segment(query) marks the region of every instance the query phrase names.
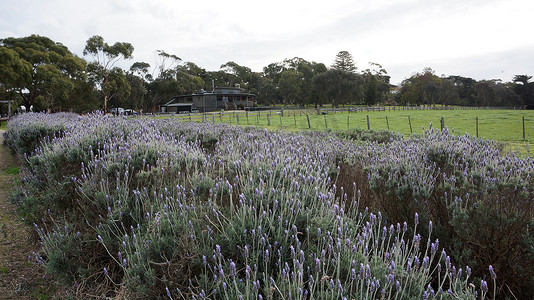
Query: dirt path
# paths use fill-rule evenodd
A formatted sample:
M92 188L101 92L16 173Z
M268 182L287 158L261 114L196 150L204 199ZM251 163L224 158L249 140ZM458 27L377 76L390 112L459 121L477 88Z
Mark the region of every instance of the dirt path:
M0 130L0 299L48 299L54 296L55 292L55 287L47 277L43 278L44 273L43 268L30 262L28 258L34 250L38 248L31 227L24 224L16 214L15 207L8 199L9 193L13 187L15 173L17 165L7 148L3 144L3 136L4 130Z

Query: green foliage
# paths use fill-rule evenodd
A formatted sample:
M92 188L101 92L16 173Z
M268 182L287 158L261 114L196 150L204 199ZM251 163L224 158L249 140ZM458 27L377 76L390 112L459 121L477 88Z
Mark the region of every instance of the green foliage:
M120 42L110 45L100 36L96 35L87 40L83 53L85 55L91 55L95 61L88 65L88 71L90 80L96 85L103 98L103 108L106 113L108 109L108 101L116 100L115 104L117 106L130 96L130 86L122 69L113 66L122 59L128 59L132 58L134 48L130 43Z
M353 153L355 143L324 133L294 134L228 126L177 122L173 120L147 120L105 117L95 115L71 121L62 137L45 142L28 159L21 175L21 190L16 196L19 211L36 224L44 248L32 258L45 265L50 273L67 282L112 297L120 293L126 298L203 297L223 299L264 297L273 299L306 293L311 298L421 298L425 296L474 298L474 289L468 288L469 276L460 274L448 264L446 253L438 251L437 242L430 245L422 243L418 227L394 226L379 213L374 214L358 206L360 199L354 189L352 199L337 191L336 184L343 171L337 168L343 153ZM445 266L441 272L434 267L439 261ZM450 287L452 295L442 292ZM10 128L15 132L24 128Z
M339 136L357 141L384 143L401 140L402 136L397 133L385 130L367 130L359 128L355 128L350 130L342 131L338 133Z
M331 103L333 106L338 107L339 105L352 104L359 102L360 96L362 92L363 84L362 76L358 74L340 69L331 69L325 72L317 74L313 79L314 87L319 98Z
M351 54L347 51L340 51L336 56L336 57L333 64L332 63L332 68L343 71L350 72L355 72L357 68L356 68L354 60Z
M403 81L400 98L403 105L409 105L407 104L415 105L441 103L439 96L440 87L442 83L442 79L435 75L433 70L429 68L425 68L422 73L418 73Z
M281 77L279 82L279 86L280 92L284 98L287 104L293 104L302 103L303 98L302 91L302 74L296 70L287 70L281 73Z
M4 172L5 174L10 175L15 175L19 174L19 168L17 167L8 167Z
M6 86L8 90L16 91L22 100L23 104L29 112L31 106L44 109L49 107L60 106L67 102L74 89L76 80L83 78L83 72L85 68L85 61L72 54L64 45L54 42L48 38L35 35L22 38L7 38L0 40L1 69L0 82Z
M531 202L534 190L530 179L533 175L531 160L520 161L513 157L499 158L498 148L490 143L467 137L451 137L446 130L442 132L429 130L421 137L403 141L397 141L375 148L376 153L363 153L358 163L369 176L370 191L364 189L363 198L375 198L374 207L386 213L388 219L396 223L417 212L420 220L430 220L434 223L435 235L443 244L457 264L470 266L474 276L483 278L488 269L491 264L498 274L499 282L495 287L497 293L503 297L513 294L522 298L531 298L533 282L531 275L534 271L534 256L530 246L534 237L529 229L532 225L534 208ZM423 236L429 233L422 229ZM512 267L508 264L514 262Z

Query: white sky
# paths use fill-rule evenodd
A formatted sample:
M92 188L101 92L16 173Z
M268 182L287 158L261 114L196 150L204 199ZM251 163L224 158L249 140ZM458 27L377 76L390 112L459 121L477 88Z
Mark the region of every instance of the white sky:
M281 61L286 58L298 57L331 65L338 51L345 50L352 54L359 69L366 69L369 62L380 63L388 72L392 83L396 84L427 67L434 69L437 75L459 75L478 79L501 79L509 82L515 74L534 74L534 41L532 37L534 0L333 0L259 1L231 0L227 1L117 0L45 0L1 0L0 5L0 37L22 37L34 34L46 36L65 45L74 53L81 56L87 39L94 35L101 35L107 43L128 42L135 46L134 59L123 65L126 69L134 61L143 61L155 66L155 51L159 49L196 64L209 71L217 71L225 62L232 61L260 72L270 63Z

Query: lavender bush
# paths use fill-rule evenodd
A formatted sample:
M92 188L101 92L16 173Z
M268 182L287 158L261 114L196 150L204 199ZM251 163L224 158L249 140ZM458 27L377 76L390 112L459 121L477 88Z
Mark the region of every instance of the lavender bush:
M87 117L66 119L59 135L42 143L26 160L20 179L20 188L14 199L29 222L35 223L43 246L32 258L45 265L51 274L82 291L103 296L123 296L128 298L215 299L294 299L414 299L472 299L485 298L496 285L496 280L480 277L474 281L471 267L455 267L455 258L443 248L456 249L438 240L427 210L416 207L404 219L365 208L365 191L372 191L367 182L347 183L349 164L357 162L366 170L372 187L380 185L380 153L388 153L406 141L392 139L386 144L370 143L358 145L329 133L296 134L222 125L182 123L174 120L127 119L92 115ZM26 126L10 127L9 144L15 145L19 136L16 132L32 125L32 119L19 121ZM420 180L412 186L425 196L428 181ZM501 272L486 269L488 276ZM389 183L389 189L395 192L396 185Z
M80 117L76 114L72 113L59 113L51 117L49 115L37 113L29 113L24 115L24 117L14 118L7 124L4 143L16 154L24 155L25 153L30 154L38 146L41 141L51 138L58 134L67 130L67 126L68 126Z
M534 185L532 180L534 165L532 158L521 159L513 155L502 155L494 142L481 140L468 136L451 136L447 129L441 131L430 128L423 136L393 142L381 147L369 144L361 147L347 161L361 168L368 177L369 187L364 197L372 198L374 207L384 212L390 221L404 220L418 212L423 220L432 220L436 225L436 235L445 246L459 265L467 264L471 266L475 275L483 280L487 280L487 266L492 264L499 275L498 295L514 296L526 299L534 297L534 252L532 247L534 239L531 229L534 212ZM422 236L428 236L423 229Z

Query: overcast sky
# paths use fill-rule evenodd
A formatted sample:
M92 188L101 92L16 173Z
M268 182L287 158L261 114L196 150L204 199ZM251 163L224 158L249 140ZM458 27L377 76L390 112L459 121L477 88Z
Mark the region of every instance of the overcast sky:
M143 61L155 66L155 50L161 50L176 55L184 61L190 61L209 71L217 71L225 62L232 61L260 72L270 63L282 61L286 58L298 57L331 65L337 53L342 50L351 52L359 70L368 68L368 62L380 63L392 77L391 82L396 84L427 67L434 69L437 75L460 75L477 79L501 79L509 82L515 74L534 74L534 41L532 37L534 4L533 0L360 0L252 1L248 0L212 1L134 0L94 0L90 1L64 0L1 0L0 5L0 37L22 37L34 34L48 37L67 46L74 53L81 56L87 39L94 35L101 35L107 43L128 42L135 46L134 59L123 66L127 68L134 61Z

